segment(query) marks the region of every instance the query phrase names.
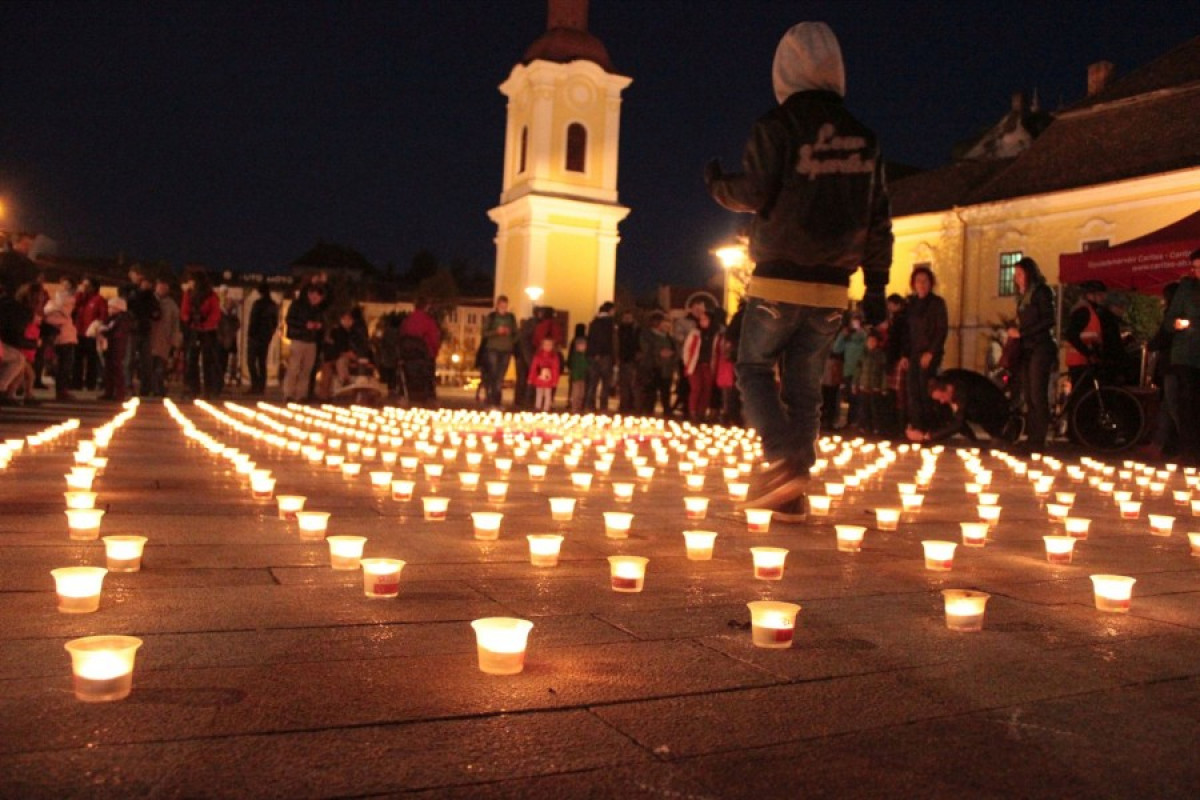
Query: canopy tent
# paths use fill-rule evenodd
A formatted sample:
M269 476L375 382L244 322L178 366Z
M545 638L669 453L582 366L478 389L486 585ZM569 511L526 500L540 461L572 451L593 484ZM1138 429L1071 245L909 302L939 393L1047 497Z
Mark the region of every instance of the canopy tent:
M1190 268L1189 254L1200 248L1200 210L1162 228L1115 247L1060 255L1059 268L1059 281L1063 284L1076 284L1088 280L1102 280L1109 289L1137 291L1152 294L1160 294L1164 286L1186 274Z

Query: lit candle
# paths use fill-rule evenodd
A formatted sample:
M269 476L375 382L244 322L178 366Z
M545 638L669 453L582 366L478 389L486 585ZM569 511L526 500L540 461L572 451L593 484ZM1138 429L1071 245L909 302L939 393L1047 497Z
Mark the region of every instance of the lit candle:
M1063 523L1070 510L1069 506L1056 503L1048 503L1046 507L1049 521L1056 523Z
M498 512L476 511L471 513L474 531L474 538L478 540L489 541L498 539L503 514Z
M701 473L692 473L685 476L685 485L687 490L691 492L698 492L703 491L705 480L705 475Z
M511 458L494 458L494 464L499 474L503 477L507 477L511 470L513 462Z
M1056 503L1067 506L1068 508L1074 504L1076 497L1075 492L1058 491L1060 492L1055 492L1055 497Z
M316 541L324 539L330 515L328 511L296 511L296 517L300 539L307 541Z
M826 495L830 497L834 502L838 502L844 495L845 491L845 487L843 483L839 482L826 482L825 485Z
M742 482L729 482L727 486L729 500L736 503L744 502L748 496L749 484ZM810 496L810 507L812 498Z
M583 492L587 492L590 488L592 481L592 473L575 472L571 474L572 486L578 491Z
M712 560L715 540L717 533L712 531L686 531L683 533L685 540L685 545L688 559L696 561Z
M896 508L876 508L875 512L877 528L882 531L893 531L897 530L901 512Z
M394 501L407 502L412 499L415 486L415 482L411 480L393 480L391 484L392 498Z
M638 481L642 483L650 483L654 477L655 471L654 467L646 465L636 467L635 473Z
M1043 536L1047 561L1051 563L1062 564L1068 564L1072 562L1073 552L1076 538L1069 535L1062 536L1049 535Z
M364 592L367 597L374 598L389 598L398 596L400 574L406 563L402 560L387 558L361 558L360 563L363 571L364 587Z
M57 608L61 613L88 613L98 611L103 580L108 571L106 568L82 566L61 568L50 570L55 581L58 601Z
M427 483L431 486L436 486L438 482L444 473L444 469L442 464L432 463L423 464L424 475Z
M514 675L523 671L528 635L533 626L532 622L523 619L496 617L475 620L471 624L476 633L478 666L483 673L497 675Z
M1200 533L1192 532L1188 532L1188 536L1191 555L1195 557L1200 557Z
M361 474L362 464L357 462L344 462L341 466L341 472L344 479L348 481L353 481Z
M709 502L709 498L702 496L690 496L684 498L686 520L701 520L706 519Z
M443 521L446 519L449 502L449 497L428 495L422 497L422 501L424 517L425 521Z
M610 584L613 591L624 593L635 593L643 591L644 577L648 558L633 556L609 556L608 560L610 564Z
M1192 517L1200 517L1200 498L1195 498L1190 501L1190 509Z
M986 522L990 526L995 526L998 522L1001 512L1001 506L997 505L986 506L981 504L977 509L978 516L982 522Z
M1120 514L1122 519L1127 520L1136 520L1140 516L1141 504L1139 501L1128 500L1120 504Z
M94 540L98 538L102 518L106 512L101 509L87 508L85 509L67 509L65 513L68 520L69 538L75 540Z
M969 547L981 547L985 546L989 529L989 525L985 522L961 522L960 527L963 541L963 545Z
M492 503L503 503L506 499L509 484L505 481L487 481L486 486L487 500Z
M908 494L901 496L901 500L902 510L906 513L913 514L919 511L923 504L924 495L918 494Z
M366 538L361 536L329 536L326 540L329 546L331 567L336 570L354 570L359 568Z
M392 478L392 471L370 471L369 478L372 488L378 491L389 491Z
M268 500L272 499L276 480L268 471L264 471L255 470L251 475L251 490L253 499L258 500Z
M829 515L832 502L831 498L826 495L808 495L808 503L809 511L813 517L824 517Z
M978 496L978 501L977 505L984 506L994 506L998 504L999 500L999 493L981 492Z
M1112 492L1113 502L1119 506L1123 503L1132 500L1133 496L1133 492L1128 490L1120 490Z
M1152 535L1159 536L1170 536L1172 532L1175 520L1174 516L1160 515L1153 514L1148 516Z
M278 518L287 521L294 521L296 518L296 512L303 510L307 498L305 496L289 495L280 495L276 497L278 513Z
M340 454L327 454L325 457L325 462L326 466L329 471L339 471L342 465L345 461L345 457Z
M529 464L527 467L528 476L531 481L535 482L539 482L545 479L547 472L547 466L542 463L537 463L535 464Z
M786 557L789 551L785 548L767 547L753 547L749 549L752 554L754 569L754 578L762 580L777 581L782 579Z
M143 642L135 637L121 636L90 636L66 642L65 647L71 657L76 700L84 702L107 702L121 700L130 695L135 652Z
M1065 532L1069 535L1076 539L1087 539L1088 537L1091 519L1076 517L1068 517L1063 520Z
M986 593L977 591L948 589L943 591L946 624L948 629L960 632L973 632L982 630L986 603L991 596Z
M747 522L747 530L751 533L768 533L773 511L769 509L745 509L744 512Z
M1126 613L1130 610L1132 588L1137 579L1125 576L1099 574L1090 576L1093 583L1095 608L1102 611L1120 613Z
M69 491L64 494L67 509L90 509L94 507L97 494L91 491Z
M922 540L922 544L926 569L934 571L947 571L952 570L954 554L958 543L950 541L932 540Z
M74 491L90 491L95 477L95 469L88 467L75 467L65 477L68 489Z
M1186 489L1184 490L1177 490L1173 491L1173 498L1176 506L1184 508L1188 507L1191 501L1191 491Z
M575 498L565 497L550 497L549 502L552 520L558 522L564 522L571 521L576 503Z
M801 609L800 605L790 603L771 601L754 601L747 604L751 614L752 641L755 647L774 649L785 649L791 647L794 636L795 620Z
M630 503L633 499L635 487L633 483L628 483L621 482L617 483L613 483L612 486L614 501L618 503Z
M418 458L414 456L403 456L399 458L400 471L404 474L414 474L416 471L420 463Z
M133 535L114 535L102 537L105 544L107 568L111 572L136 572L140 570L146 537Z
M632 513L607 511L603 513L605 524L606 537L614 539L623 539L628 537L634 515Z
M849 552L856 553L861 550L863 539L866 531L865 527L850 525L836 525L835 528L837 545L837 549L841 552Z
M526 537L529 544L531 565L539 567L554 567L558 563L563 536L554 534L531 534Z

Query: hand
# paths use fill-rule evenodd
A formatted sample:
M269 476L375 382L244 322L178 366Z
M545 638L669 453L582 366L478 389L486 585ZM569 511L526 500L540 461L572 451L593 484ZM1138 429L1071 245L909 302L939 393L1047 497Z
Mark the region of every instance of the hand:
M933 356L931 352L926 352L921 355L920 360L920 365L922 369L928 369L932 363L933 360Z
M704 178L706 185L710 185L723 177L723 171L720 164L719 159L714 158L706 164L704 172Z
M1007 334L1008 338L1013 339L1020 339L1020 334L1019 329L1015 327L1009 327L1007 330Z
M1186 329L1190 327L1190 319L1180 318L1175 320L1174 327L1175 330L1182 330Z

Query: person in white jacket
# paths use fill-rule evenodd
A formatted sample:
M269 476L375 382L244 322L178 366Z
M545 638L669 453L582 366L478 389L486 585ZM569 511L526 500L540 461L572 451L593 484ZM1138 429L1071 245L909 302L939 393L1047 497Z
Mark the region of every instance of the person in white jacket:
M72 316L74 305L74 294L65 288L56 292L44 307L44 323L56 329L53 346L56 360L54 375L56 400L69 401L74 399L69 389L73 379L75 355L78 344L78 334Z

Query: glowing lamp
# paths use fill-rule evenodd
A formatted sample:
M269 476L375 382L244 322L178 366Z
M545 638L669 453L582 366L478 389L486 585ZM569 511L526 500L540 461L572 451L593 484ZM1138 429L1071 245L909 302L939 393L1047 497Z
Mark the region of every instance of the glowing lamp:
M774 601L755 601L747 604L751 614L751 623L752 641L755 647L774 649L785 649L791 647L794 636L795 620L801 609L801 605Z
M142 645L142 641L134 637L105 635L85 637L67 642L65 648L71 656L75 696L78 701L94 703L117 701L130 695L132 684L132 674L136 650Z
M106 568L82 566L61 568L50 570L56 585L58 611L65 613L88 613L98 611L103 580L108 571Z
M140 570L146 537L133 535L114 535L104 537L107 570L111 572L136 572Z
M514 675L523 671L528 635L534 623L523 619L495 617L474 620L471 625L476 634L478 667L484 674L501 675Z

